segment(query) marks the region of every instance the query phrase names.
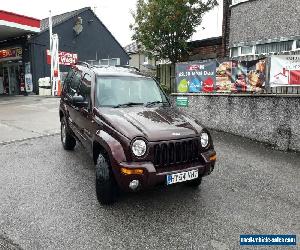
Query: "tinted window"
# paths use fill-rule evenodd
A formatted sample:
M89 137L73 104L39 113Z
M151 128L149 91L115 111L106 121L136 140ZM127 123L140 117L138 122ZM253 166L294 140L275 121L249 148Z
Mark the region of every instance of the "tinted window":
M77 71L75 71L73 76L70 82L69 89L68 93L73 96L74 95L79 91L79 87L81 82L81 72Z
M64 81L63 90L65 93L69 93L70 91L70 85L72 78L74 74L74 70L72 69L71 69L68 74Z

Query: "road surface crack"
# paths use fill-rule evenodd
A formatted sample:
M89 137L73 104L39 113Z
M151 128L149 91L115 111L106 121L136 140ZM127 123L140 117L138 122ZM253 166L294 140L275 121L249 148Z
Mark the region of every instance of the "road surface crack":
M56 132L58 133L47 134L36 136L25 138L19 139L8 141L0 142L0 146L16 143L21 142L33 140L47 137L55 136L60 134L60 132Z

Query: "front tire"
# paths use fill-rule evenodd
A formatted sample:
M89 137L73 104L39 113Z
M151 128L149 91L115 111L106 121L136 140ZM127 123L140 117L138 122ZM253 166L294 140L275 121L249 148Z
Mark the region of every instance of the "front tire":
M76 144L76 140L74 138L71 134L67 125L66 122L65 118L63 117L61 120L61 141L64 149L67 150L73 150Z
M101 154L100 153L97 160L96 169L96 191L97 199L101 204L106 205L111 204L115 202L117 197L118 187L114 177L109 163L105 157Z

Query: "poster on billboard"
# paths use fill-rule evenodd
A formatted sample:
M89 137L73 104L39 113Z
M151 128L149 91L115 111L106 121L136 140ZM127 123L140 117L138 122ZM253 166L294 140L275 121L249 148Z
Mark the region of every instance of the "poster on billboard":
M233 87L232 70L233 67L236 67L235 62L231 61L225 61L221 62L217 62L216 73L216 91L219 92L231 92Z
M217 62L216 75L216 92L231 92L235 93L246 92L260 92L264 89L265 85L266 73L266 59L258 59L260 60L246 61L229 61Z
M215 88L216 78L216 61L203 62L193 61L194 62L178 63L176 65L176 74L177 92L182 93L188 93L209 92L213 92Z
M300 56L298 55L279 55L277 56L272 56L271 59L270 80L270 87L283 86L296 85L300 85Z

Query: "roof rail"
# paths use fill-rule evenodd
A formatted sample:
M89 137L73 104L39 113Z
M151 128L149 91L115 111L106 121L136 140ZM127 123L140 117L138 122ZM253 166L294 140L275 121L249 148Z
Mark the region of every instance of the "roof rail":
M136 67L131 66L127 65L115 65L115 67L120 67L130 69L132 69L138 72L140 72L140 70Z
M88 67L86 68L91 68L91 65L89 63L82 61L78 61L74 64L76 65L80 65Z

